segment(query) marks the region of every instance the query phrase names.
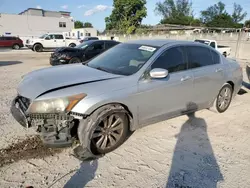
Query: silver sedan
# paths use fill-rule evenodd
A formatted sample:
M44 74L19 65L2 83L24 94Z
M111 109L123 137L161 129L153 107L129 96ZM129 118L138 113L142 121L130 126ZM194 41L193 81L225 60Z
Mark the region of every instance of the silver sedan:
M242 84L242 69L236 61L225 58L212 48L203 44L185 41L159 40L139 40L120 44L114 47L91 60L85 65L81 64L65 65L37 70L24 76L17 89L18 95L13 101L11 111L16 120L24 127L36 127L45 145L53 147L71 146L73 142L77 144L74 149L75 156L81 159L100 156L116 149L125 141L129 133L144 126L178 116L213 107L220 113L225 112L228 108L232 99L240 89Z

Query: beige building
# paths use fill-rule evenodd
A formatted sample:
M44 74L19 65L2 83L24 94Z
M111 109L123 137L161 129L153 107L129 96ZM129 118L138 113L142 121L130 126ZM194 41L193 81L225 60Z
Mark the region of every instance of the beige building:
M4 14L0 13L0 35L10 35L19 36L24 39L31 37L36 37L46 33L53 32L58 32L56 33L65 32L70 32L74 27L74 22L69 12L63 11L56 12L58 11L49 11L41 9L30 8L18 14Z

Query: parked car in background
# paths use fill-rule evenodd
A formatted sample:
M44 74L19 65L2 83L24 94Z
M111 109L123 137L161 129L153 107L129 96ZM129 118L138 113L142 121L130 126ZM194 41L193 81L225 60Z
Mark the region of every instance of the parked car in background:
M231 48L229 46L225 46L219 45L218 46L217 41L213 40L205 39L196 39L195 42L199 42L207 45L210 46L218 51L226 57L228 57L231 53Z
M81 42L92 40L99 40L99 38L97 37L86 37L82 39Z
M24 127L36 127L45 145L52 147L70 146L74 142L78 143L74 150L76 156L81 159L105 154L114 150L124 142L129 134L129 131L133 131L147 125L185 114L193 113L198 110L214 107L220 113L225 112L230 105L232 99L240 90L242 82L242 71L238 63L225 58L215 50L200 43L168 40L138 40L119 44L89 61L86 66L81 64L52 67L34 71L24 76L17 89L18 94L13 101L11 111L15 119Z
M112 47L120 43L115 41L109 40L90 40L84 42L77 46L73 48L71 47L65 47L56 49L54 53L51 54L50 60L50 64L53 65L70 64L83 62L88 60L103 52Z
M20 48L24 47L23 41L18 37L12 36L0 36L0 47L3 47L12 48L16 50L20 49Z
M28 39L26 42L26 46L34 51L39 52L43 51L45 49L54 49L60 47L74 47L80 44L80 40L78 39L70 39L66 38L63 34L55 33L48 33L50 34L46 34L38 38Z

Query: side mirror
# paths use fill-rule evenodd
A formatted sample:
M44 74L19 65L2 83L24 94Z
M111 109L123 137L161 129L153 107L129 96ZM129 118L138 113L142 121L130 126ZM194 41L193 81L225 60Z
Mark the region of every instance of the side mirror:
M150 74L151 78L157 78L155 79L160 78L166 78L168 75L168 70L160 68L156 68L152 70L151 69Z
M46 37L45 40L50 40L50 38L48 37Z

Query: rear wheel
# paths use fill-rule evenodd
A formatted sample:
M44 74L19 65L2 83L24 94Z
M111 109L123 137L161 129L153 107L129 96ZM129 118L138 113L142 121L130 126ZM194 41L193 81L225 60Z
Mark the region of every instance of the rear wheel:
M35 44L33 48L34 50L34 51L38 52L42 52L43 50L43 46L40 44Z
M229 84L225 84L221 89L215 101L215 102L214 106L215 104L216 112L217 110L220 114L221 113L225 112L228 108L230 106L233 94L233 90L231 85Z
M20 48L21 47L17 44L14 44L12 48L16 50L19 50Z
M73 58L69 61L69 65L70 64L80 63L82 61L78 58L75 57Z

